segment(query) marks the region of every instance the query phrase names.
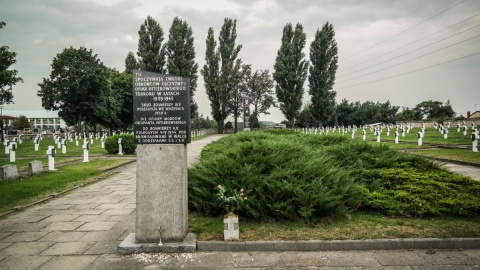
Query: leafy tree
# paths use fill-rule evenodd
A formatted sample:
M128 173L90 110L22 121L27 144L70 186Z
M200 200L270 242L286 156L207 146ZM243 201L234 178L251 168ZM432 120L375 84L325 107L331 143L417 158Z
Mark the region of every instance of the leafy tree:
M43 107L47 110L58 110L59 116L63 118L68 125L76 125L79 132L82 123L105 124L111 120L118 109L112 96L108 81L107 71L102 62L93 54L92 50L87 50L84 46L77 49L71 47L65 49L54 58L51 65L52 69L49 78L44 78L42 83L39 83L40 89L37 94L41 98Z
M205 62L206 62L200 72L204 79L204 84L206 92L210 101L211 111L213 118L217 123L219 129L219 133L223 133L221 131L220 124L223 128L222 109L220 102L220 90L218 85L220 58L218 51L216 51L216 42L214 38L214 33L213 28L209 27L206 43L206 49Z
M206 55L205 57L206 63L200 73L204 76L205 88L211 102L212 114L218 125L218 132L223 134L224 121L232 111L231 101L233 92L236 86L237 79L236 79L238 67L237 56L241 49L242 45L235 45L236 36L236 21L226 17L219 36L219 47L216 51L216 43L213 37L214 33L212 28L209 28L206 44Z
M193 31L186 21L184 21L177 17L175 17L169 32L169 39L166 44L165 51L168 58L167 65L168 74L185 77L190 79L190 87L189 91L190 95L190 113L192 120L198 108L198 104L193 99L197 85L197 81L198 75L197 76L198 65L195 61L195 55Z
M343 99L341 103L337 105L337 109L336 116L337 116L338 124L345 126L350 125L354 125L358 126L367 124L380 122L387 123L393 123L398 118L396 118L399 107L397 106L392 106L389 101L383 103L368 101L361 103L358 101L354 103L349 103L347 99Z
M15 58L17 54L9 51L9 47L5 45L1 45L0 48L0 105L12 103L13 99L12 88L19 82L23 82L22 78L17 76L18 71L14 69L9 69L11 65L15 64L16 60ZM3 125L4 124L0 125L0 140L3 141L3 136L1 136L3 133ZM6 22L0 21L0 29L6 26Z
M403 121L407 122L411 120L415 120L415 110L411 109L408 107L402 107L402 111L397 113L397 120L402 121Z
M129 52L126 58L125 59L125 72L132 74L132 71L138 69L138 64L133 53L134 52Z
M311 103L307 103L297 117L295 122L297 127L302 128L312 127L316 126L316 120L313 114L313 107Z
M274 85L274 81L269 73L269 70L260 70L255 72L248 80L247 94L250 100L254 107L252 114L258 116L260 113L265 114L269 114L268 110L272 106L276 106L275 102L273 89Z
M353 122L353 115L355 111L355 107L351 103L350 105L347 99L343 99L341 103L337 105L336 112L337 119L338 125L345 126L351 125Z
M260 128L260 124L258 118L256 114L251 114L249 117L250 124L251 128L255 129L256 128Z
M251 74L251 65L242 64L242 61L239 59L237 59L233 70L233 74L231 78L233 83L231 84L233 88L231 92L230 106L234 119L234 127L235 133L238 132L238 118L243 111L244 101L244 97L246 96L248 79Z
M159 73L164 73L165 59L165 48L161 46L164 39L163 34L163 30L156 20L149 16L140 27L139 32L138 30L139 38L137 55L138 57L138 68L142 70L147 71Z
M18 130L22 130L25 128L30 128L30 123L25 115L20 115L16 120L12 122L12 128Z
M444 105L442 102L429 100L430 101L424 101L416 105L414 109L416 113L418 120L434 120L440 122L450 119L454 119L455 113L452 108L449 99Z
M0 48L0 104L8 104L13 102L12 87L19 82L23 82L22 78L17 76L18 71L14 69L9 69L11 65L15 64L16 60L15 58L17 54L14 52L10 52L8 46L2 45ZM6 26L6 22L0 21L0 29Z
M310 73L308 80L309 80L309 94L311 95L312 107L312 114L318 122L318 126L322 127L324 123L332 119L335 114L335 100L336 92L332 89L335 81L335 77L338 64L338 51L337 44L335 40L335 32L332 25L327 22L322 28L322 30L317 30L315 37L310 46L310 58L311 64L309 69Z
M129 126L133 124L133 83L132 74L126 71L121 73L113 69L109 74L109 80L111 87L112 93L120 107L117 113L116 117L118 120L118 124L125 132ZM109 128L116 128L114 125Z
M299 113L302 103L302 99L304 91L303 85L307 75L308 62L304 59L305 55L302 51L305 45L306 39L306 35L303 30L303 26L298 22L294 31L292 24L288 23L283 30L282 41L281 46L277 53L276 62L275 60L273 77L277 84L275 88L279 104L280 109L289 122L291 127L293 128L295 118Z

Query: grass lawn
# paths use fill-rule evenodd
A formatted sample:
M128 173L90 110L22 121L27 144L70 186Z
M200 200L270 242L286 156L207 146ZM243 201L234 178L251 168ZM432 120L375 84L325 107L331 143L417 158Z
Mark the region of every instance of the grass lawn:
M244 241L275 240L336 240L359 239L383 239L406 238L447 238L480 237L480 217L472 218L454 218L450 217L438 218L392 218L373 212L355 212L345 217L325 219L316 224L308 226L302 221L257 221L239 218L240 232L240 240ZM189 230L197 234L197 239L201 241L223 241L223 216L215 218L202 216L192 212L189 217Z
M444 140L444 135L440 134L439 130L432 128L426 128L423 140L423 145L419 146L415 144L417 148L422 148L430 144L453 145L472 145L471 136L471 129L467 131L467 135L463 135L463 131L459 132L456 131L456 128L449 128L448 138ZM405 134L405 138L401 136L401 129L399 129L399 143L406 142L418 143L417 133L419 132L420 128L413 128L410 132ZM385 128L380 137L381 141L387 141L386 143L394 144L395 139L394 134L396 129L394 128L390 130L390 133L388 137ZM367 133L365 138L368 140L376 141L377 138L374 134L370 129L365 129ZM362 140L362 130L358 128L355 134L355 139ZM344 135L345 136L351 136L351 132Z
M474 152L470 150L458 149L427 149L425 150L410 150L409 153L421 155L434 158L438 158L452 160L463 161L478 164L480 165L480 152Z

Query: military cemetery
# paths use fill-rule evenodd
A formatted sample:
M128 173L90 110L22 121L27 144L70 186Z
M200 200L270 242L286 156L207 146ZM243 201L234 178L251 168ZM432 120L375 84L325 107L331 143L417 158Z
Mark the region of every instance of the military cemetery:
M0 156L0 269L467 269L480 267L480 102L478 92L480 66L476 30L480 5L475 1L432 1L382 3L378 1L289 2L281 1L221 1L217 3L179 1L174 3L84 0L60 5L7 1L0 10L0 140L3 145Z

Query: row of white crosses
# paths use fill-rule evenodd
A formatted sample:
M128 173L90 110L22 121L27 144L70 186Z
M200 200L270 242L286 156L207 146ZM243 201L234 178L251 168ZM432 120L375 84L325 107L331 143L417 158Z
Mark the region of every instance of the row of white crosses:
M202 129L204 130L193 130L192 129L191 134L192 139L193 137L202 136L206 134L206 130Z

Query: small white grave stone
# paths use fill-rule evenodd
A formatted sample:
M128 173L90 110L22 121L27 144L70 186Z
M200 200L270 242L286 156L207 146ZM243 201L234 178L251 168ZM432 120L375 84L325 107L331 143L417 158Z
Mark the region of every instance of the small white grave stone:
M46 153L48 156L48 167L50 171L54 171L55 170L54 163L54 158L56 154L55 147L53 146L48 146Z
M421 146L422 144L423 134L420 130L417 134L418 142L418 146Z
M62 139L61 143L62 145L62 154L66 154L67 139L66 141L66 139Z
M15 142L11 142L9 146L10 158L10 162L15 162L15 154L17 147L17 143Z
M89 162L89 158L88 153L89 149L89 145L88 141L85 141L82 147L84 150L84 157L83 162Z
M122 142L122 138L119 138L118 141L118 148L119 150L118 155L123 155Z
M400 132L396 131L394 137L395 135L395 144L398 144L399 142L399 133Z
M479 152L478 147L479 131L477 130L474 131L476 132L472 132L472 148L473 152Z

